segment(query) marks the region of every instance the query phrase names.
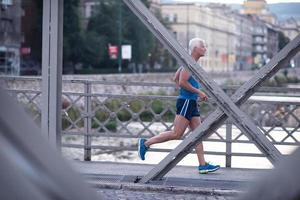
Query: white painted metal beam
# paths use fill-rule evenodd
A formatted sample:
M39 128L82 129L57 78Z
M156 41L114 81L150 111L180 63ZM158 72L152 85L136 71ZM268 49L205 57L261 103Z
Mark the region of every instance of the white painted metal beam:
M53 146L60 146L61 142L61 110L62 76L62 59L63 37L63 0L43 0L43 25L42 48L42 126L42 133L49 141Z

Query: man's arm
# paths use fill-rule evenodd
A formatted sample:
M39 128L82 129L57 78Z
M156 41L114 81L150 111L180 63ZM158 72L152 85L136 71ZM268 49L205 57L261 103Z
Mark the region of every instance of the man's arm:
M176 84L177 85L179 86L179 81L180 73L183 68L182 66L178 68L173 78L173 80Z
M205 93L198 89L194 87L188 82L190 75L190 74L187 70L183 68L180 72L179 79L179 86L193 93L194 93L198 94L201 99L201 100L206 101L207 99L207 97Z

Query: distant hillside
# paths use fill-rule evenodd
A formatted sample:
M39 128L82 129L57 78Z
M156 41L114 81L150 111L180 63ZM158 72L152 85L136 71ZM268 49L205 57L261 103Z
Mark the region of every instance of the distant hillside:
M300 3L280 3L276 4L270 4L269 7L270 11L278 16L279 20L284 20L291 17L300 18Z
M275 14L278 18L279 22L280 21L287 19L291 17L300 18L300 3L279 3L275 4L269 4L268 6L270 11ZM242 9L242 5L240 4L232 4L230 5L233 9L238 10Z
M278 18L279 21L282 21L291 17L300 18L300 3L278 3L276 4L269 4L268 6L270 11L275 14ZM242 9L242 5L240 4L230 4L231 7L235 10L240 10ZM165 3L173 3L176 1L172 0L163 0L160 2ZM197 0L192 0L190 1L194 2ZM201 0L201 2L204 2L204 0Z

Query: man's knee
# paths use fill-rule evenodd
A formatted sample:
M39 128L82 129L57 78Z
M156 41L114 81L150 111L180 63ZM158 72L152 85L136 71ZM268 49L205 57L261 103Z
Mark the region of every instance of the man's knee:
M178 140L181 139L181 138L183 134L182 132L174 131L172 135L172 139L174 140Z

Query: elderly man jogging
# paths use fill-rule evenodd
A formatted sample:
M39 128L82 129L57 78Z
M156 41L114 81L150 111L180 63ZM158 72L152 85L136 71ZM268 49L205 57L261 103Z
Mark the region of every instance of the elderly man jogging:
M188 125L192 131L196 129L201 123L200 114L197 105L197 101L199 97L203 101L207 101L207 97L205 93L200 90L200 85L198 81L194 79L188 71L181 66L177 71L174 77L174 81L179 85L180 89L179 95L177 99L176 106L176 115L174 121L174 129L170 131L163 132L149 139L140 138L138 144L138 152L141 159L145 161L145 155L151 145L164 142L171 140L175 140L180 139L183 135ZM221 167L218 165L213 165L206 162L204 156L203 144L201 143L197 144L195 148L197 155L199 163L199 168L198 166L199 173L204 174L204 173L213 172L219 169ZM189 41L189 50L192 57L197 61L205 55L206 49L205 42L199 38L195 38Z

